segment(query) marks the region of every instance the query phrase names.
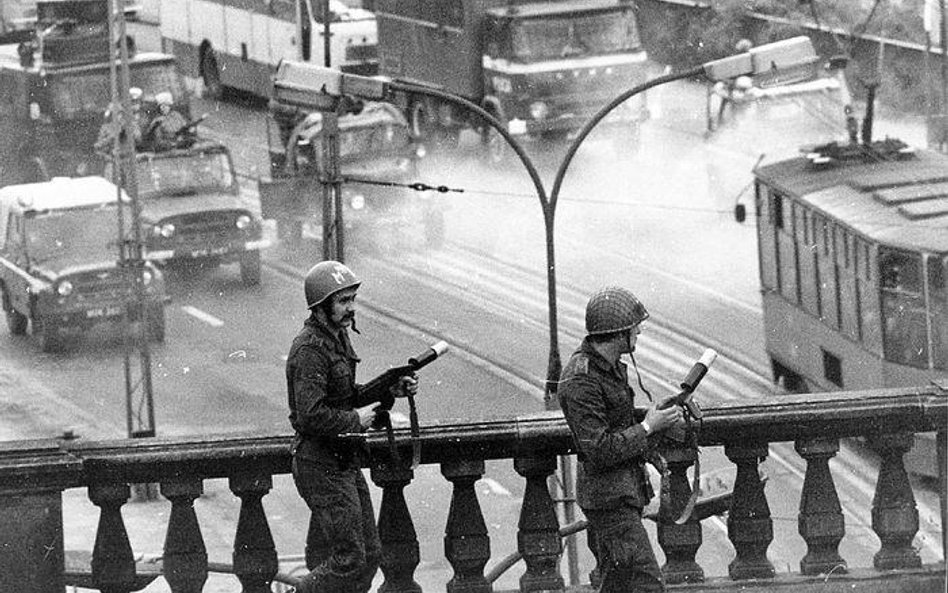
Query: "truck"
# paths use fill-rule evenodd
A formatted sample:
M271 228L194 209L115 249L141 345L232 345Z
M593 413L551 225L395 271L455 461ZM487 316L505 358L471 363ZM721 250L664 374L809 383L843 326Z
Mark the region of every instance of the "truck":
M0 137L5 139L0 145L0 185L45 181L57 176L87 176L101 173L106 162L93 148L112 100L110 64L111 55L108 31L107 0L49 0L37 3L38 26L25 37L15 37L11 43L0 44ZM162 92L172 93L175 109L190 117L190 98L173 56L155 52L136 52L129 43L130 57L128 63L130 86L141 89L143 110L156 109L155 96Z
M426 247L439 248L445 239L444 207L441 201L427 192L415 192L406 186L417 179L418 163L427 150L413 139L406 120L400 110L388 103L370 101L360 104L358 110L339 115L339 168L344 181L342 185L343 219L346 235L370 249L389 248L415 232L422 237ZM267 122L270 163L270 179L259 182L262 216L276 221L278 237L287 244L296 244L302 239L305 226L322 227L322 182L328 179L331 164L323 151L323 114L282 100L278 96L271 100Z
M135 172L144 246L144 257L165 267L186 272L203 269L213 269L222 264L238 263L242 283L249 286L259 284L261 277L261 249L268 247L270 242L263 237L263 226L258 204L246 200L240 195L238 179L230 151L223 143L198 137L191 125L174 146L163 148L152 145L142 145L135 155ZM113 164L106 165L106 175L113 175Z
M622 92L647 80L647 54L640 41L634 1L628 0L561 0L525 2L516 0L421 0L413 2L379 0L375 3L379 45L379 73L383 76L450 93L477 104L506 126L507 131L516 137L549 139L564 136L581 128L590 117ZM402 92L397 99L415 136L427 142L454 145L463 129L477 130L492 162L505 159L505 141L483 118L460 105L420 92ZM616 108L604 122L634 142L640 123L649 116L643 94Z
M162 272L149 262L145 262L141 270L145 298L142 312L127 308L135 296L135 286L128 273L133 269L119 266L118 230L118 199L129 200L128 196L105 178L91 176L76 178L57 178L45 182L9 185L0 189L0 295L10 333L15 336L25 335L29 327L43 352L63 350L68 343L92 327L121 320L127 311L139 316L132 321L145 321L148 338L159 342L165 339L165 306L167 299Z

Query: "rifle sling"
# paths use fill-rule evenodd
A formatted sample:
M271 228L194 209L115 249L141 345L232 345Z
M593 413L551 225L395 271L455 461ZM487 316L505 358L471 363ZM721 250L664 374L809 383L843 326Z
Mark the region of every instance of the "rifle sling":
M410 411L409 415L410 421L410 431L412 447L412 459L410 469L413 470L417 468L420 463L421 453L420 431L417 410L415 400L411 394L407 396Z

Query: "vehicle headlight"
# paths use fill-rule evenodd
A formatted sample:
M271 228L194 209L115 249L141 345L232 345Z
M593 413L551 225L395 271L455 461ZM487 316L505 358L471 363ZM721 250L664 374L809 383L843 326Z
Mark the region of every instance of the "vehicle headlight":
M153 275L152 271L148 269L144 269L142 273L142 280L144 285L147 286L151 283L153 279Z
M236 227L241 230L244 230L250 227L252 223L251 217L247 215L240 215L236 220Z
M350 200L350 207L354 210L362 210L365 206L365 196L361 194L357 194L352 196Z
M546 103L541 101L537 101L530 104L530 113L532 118L536 120L542 120L546 118L549 114L549 107Z
M69 296L73 291L74 287L72 283L68 280L64 280L58 284L56 289L57 293L61 296Z
M154 232L155 234L165 238L169 238L173 236L176 230L174 224L170 223L166 223L162 225L156 225L154 228Z

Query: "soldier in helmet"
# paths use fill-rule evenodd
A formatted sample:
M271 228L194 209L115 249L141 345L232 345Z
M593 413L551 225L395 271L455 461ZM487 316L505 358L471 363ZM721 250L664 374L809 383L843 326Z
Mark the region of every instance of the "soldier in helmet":
M299 593L334 592L364 593L369 589L380 562L381 548L371 499L361 468L362 447L334 438L341 434L364 432L375 420L374 401L365 398L355 380L356 366L359 360L350 342L348 330L356 331L354 303L360 282L348 267L337 261L323 261L312 267L305 277L304 292L310 315L292 344L286 364L289 418L296 435L292 451L292 470L297 489L311 511L305 554L309 574L303 577L297 589ZM391 396L400 397L416 394L418 381L407 375L392 388Z
M595 293L588 302L585 313L586 337L564 367L558 391L559 401L578 451L577 500L588 521L591 546L598 561L603 592L664 591L664 581L642 519L642 510L654 494L645 469L649 437L662 432L682 420L680 408L676 405L661 411L654 406L644 409L634 408L634 392L628 381L627 365L619 358L634 352L640 325L648 316L646 309L630 291L619 287L606 287Z
M179 135L185 132L188 124L183 115L174 109L174 98L170 92L164 91L156 94L155 99L159 112L150 123L144 135L144 140L151 143L155 150L166 150L174 147L178 143Z

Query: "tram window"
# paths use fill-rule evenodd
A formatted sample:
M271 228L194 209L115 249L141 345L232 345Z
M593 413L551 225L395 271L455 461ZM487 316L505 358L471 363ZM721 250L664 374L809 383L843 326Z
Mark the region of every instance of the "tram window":
M830 226L827 220L822 219L822 234L824 251L824 255L829 256L830 252Z
M919 368L927 368L929 356L927 320L924 297L922 289L921 258L918 254L888 250L880 250L879 262L883 324L883 344L885 358L890 361Z
M783 196L777 192L773 192L772 197L772 214L774 226L778 229L784 229L783 204Z
M839 357L821 348L823 357L823 363L824 377L831 382L840 388L844 387L843 382L841 361Z
M932 355L934 367L941 370L948 370L948 257L942 257L940 262L937 256L928 256L927 261L928 274L929 302L931 316L932 338Z

